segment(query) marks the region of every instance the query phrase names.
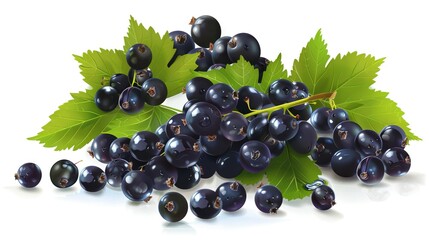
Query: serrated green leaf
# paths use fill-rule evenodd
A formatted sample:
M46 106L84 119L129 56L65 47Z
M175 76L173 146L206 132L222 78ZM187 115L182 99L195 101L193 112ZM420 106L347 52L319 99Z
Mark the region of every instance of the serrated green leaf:
M145 105L144 110L134 115L128 115L124 113L119 113L116 117L109 125L110 130L107 132L116 136L129 137L133 136L136 132L141 131L155 131L158 127L167 122L167 120L177 113L169 108L164 106L155 106Z
M126 52L133 44L142 43L146 45L151 49L152 55L152 60L149 67L152 71L154 77L163 80L167 87L168 91L168 97L180 93L187 83L192 77L192 73L197 67L196 61L198 53L179 56L169 68L168 64L172 58L176 51L173 47L173 42L170 38L167 32L162 36L151 27L150 26L147 30L142 24L138 23L131 15L130 20L130 24L127 35L124 39L124 51Z
M239 176L235 178L237 180L243 184L250 185L256 184L261 182L265 174L265 171L264 171L257 173L251 173L244 170Z
M301 81L305 83L309 89L310 93L314 94L326 92L336 92L335 103L337 106L343 108L349 112L350 119L360 124L363 128L370 129L379 132L385 125L395 124L401 126L410 140L421 140L416 135L412 133L407 123L403 118L403 111L399 108L395 102L387 98L387 93L376 91L371 88L381 65L384 61L384 58L378 59L370 55L360 54L356 52L348 53L344 56L338 55L326 65L329 58L325 43L319 30L314 38L310 40L305 48L301 52L299 60L294 61L291 79L297 81ZM326 102L322 101L326 106Z
M279 79L287 79L288 77L287 70L284 69L284 66L281 60L282 58L281 54L279 54L275 61L269 63L266 70L263 73L263 75L262 80L260 84L254 84L253 86L258 90L261 92L265 93L272 82Z
M194 76L203 77L207 78L214 83L224 83L230 85L233 89L237 90L244 86L249 86L256 87L258 84L258 80L259 74L258 69L255 69L253 65L248 62L241 56L239 60L236 63L228 65L224 68L216 70L213 70L205 72L194 72Z
M124 52L120 50L112 50L100 49L100 51L88 51L82 54L82 56L74 55L75 60L79 62L82 76L84 77L84 81L92 87L92 88L97 89L106 84L102 83L104 79L110 79L111 76L118 73L128 74L129 67L126 61Z
M114 111L107 113L103 112L95 105L93 97L94 95L93 91L88 91L71 94L73 99L60 106L58 110L53 113L50 117L51 121L41 128L44 129L29 140L36 140L43 144L46 147L55 147L55 150L62 150L72 148L76 150L81 148L102 132L106 131L110 122L114 119L118 111Z
M267 177L270 184L277 186L282 193L284 198L290 200L303 198L310 195L312 191L309 191L304 188L305 184L315 181L321 174L320 170L313 161L311 161L307 155L300 154L296 152L290 147L287 144L284 150L279 156L272 159L270 164L266 171Z
M314 38L312 38L302 50L299 59L295 59L293 64L293 68L291 72L291 80L296 81L305 82L310 92L313 93L315 92L316 82L320 79L322 75L325 71L326 65L330 57L328 54L327 45L322 37L321 30L319 30Z
M372 129L378 132L388 124L402 126L408 138L414 140L421 140L420 138L413 134L410 130L406 121L402 117L404 113L397 105L397 103L390 99L385 96L389 95L387 93L373 90L369 90L371 91L366 93L368 95L361 101L365 104L357 104L351 101L342 103L336 105L341 108L347 109L350 119L354 120L364 129Z

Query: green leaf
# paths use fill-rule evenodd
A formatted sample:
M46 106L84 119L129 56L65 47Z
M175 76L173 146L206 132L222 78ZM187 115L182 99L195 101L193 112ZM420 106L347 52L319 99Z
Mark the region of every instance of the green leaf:
M282 192L284 198L291 200L305 197L310 195L312 191L309 191L304 188L305 184L310 183L317 179L321 173L320 169L311 161L307 155L299 154L287 145L286 146L282 154L272 159L270 164L266 172L267 173L268 181L279 188Z
M314 38L310 39L307 45L302 50L299 59L295 59L293 64L293 68L291 74L291 80L296 81L305 82L310 92L313 93L315 92L316 83L321 77L325 70L326 65L330 57L327 50L327 45L322 37L321 30L319 30Z
M71 94L73 99L60 106L58 110L53 113L50 117L51 121L42 127L43 131L28 139L40 141L46 147L55 147L55 150L62 150L70 148L76 150L81 148L102 132L106 131L110 122L114 119L118 111L114 111L107 113L103 112L95 105L93 97L94 95L93 91L88 91Z
M270 84L276 80L281 79L287 79L288 77L287 71L284 69L284 65L281 61L282 57L280 53L275 61L269 63L266 70L263 73L263 75L262 80L260 84L254 84L254 87L261 92L265 93L267 90Z
M396 103L387 97L387 93L376 91L371 88L375 81L380 67L385 58L377 59L371 55L359 54L356 52L348 53L344 56L338 55L326 65L329 58L325 43L323 39L320 31L318 31L315 37L311 39L300 55L300 59L294 61L291 79L304 82L309 87L310 93L315 94L326 92L336 92L335 103L337 106L343 108L349 112L350 119L356 122L366 129L371 129L377 132L381 131L384 126L394 124L403 128L410 140L419 140L421 139L411 132L407 122L403 118L403 111L398 107ZM327 106L327 102L320 101Z
M321 175L321 171L307 155L299 154L287 145L286 146L282 154L272 159L270 164L266 171L269 183L278 187L282 193L284 198L291 200L305 197L310 195L312 191L309 191L304 188L305 184L315 181Z
M126 52L133 44L142 43L146 45L151 49L152 55L152 60L149 66L153 73L153 76L162 80L163 80L167 87L168 91L168 96L172 96L181 92L183 87L185 87L187 82L192 78L192 73L197 67L196 61L198 53L179 56L169 68L168 64L172 58L176 51L173 47L173 42L170 38L167 31L162 37L150 26L147 30L142 24L138 23L131 15L130 20L130 24L127 36L124 37L124 51Z
M144 110L134 115L128 115L124 113L119 113L116 117L109 125L110 130L107 132L116 136L127 137L133 136L136 132L141 131L154 131L161 125L166 123L168 119L178 112L176 112L165 106L158 106L154 107L149 105L145 105Z
M341 108L347 109L350 119L354 120L364 129L372 129L378 132L388 124L401 126L405 131L408 138L414 140L422 140L412 133L409 128L407 122L403 118L404 112L398 107L396 102L386 97L388 94L380 91L370 90L362 101L365 104L357 104L352 101L342 103L336 105Z
M265 171L264 171L257 173L251 173L244 170L243 171L238 177L234 178L239 181L243 184L250 185L256 184L261 182L265 174Z
M84 81L89 84L92 88L97 89L104 85L102 82L105 79L110 79L111 76L118 73L128 74L129 67L126 61L125 54L122 50L112 50L100 49L100 51L88 51L82 54L82 56L74 55L75 60L79 62L82 76L84 77Z
M258 84L258 80L259 74L258 69L255 69L253 65L248 62L241 56L239 60L235 63L226 66L226 68L204 72L194 72L194 76L203 77L208 79L214 83L224 83L230 85L233 89L237 90L243 86L250 86L254 87Z

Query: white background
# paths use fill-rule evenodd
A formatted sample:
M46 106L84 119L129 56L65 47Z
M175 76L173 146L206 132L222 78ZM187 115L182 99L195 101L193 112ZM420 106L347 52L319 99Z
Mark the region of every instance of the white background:
M308 199L285 202L277 216L258 213L253 201L253 191L251 186L245 208L234 214L222 213L215 219L207 221L197 219L190 211L180 224L168 224L157 213L157 202L160 196L156 194L150 203L131 203L119 191L108 187L98 194L85 193L78 184L67 190L56 189L49 181L49 168L55 161L65 158L74 161L85 160L78 165L80 169L90 164L101 165L87 155L85 150L56 152L26 138L36 134L59 105L70 98L69 94L86 88L72 54L80 54L87 50L122 48L130 14L146 26L152 26L161 33L170 30L190 30L188 23L191 17L206 14L215 16L222 25L223 35L233 35L239 32L250 32L260 41L263 56L274 59L280 51L285 65L288 70L309 39L321 28L331 56L352 51L371 54L378 58L386 57L374 87L391 93L390 97L406 112L405 117L414 131L423 139L429 139L424 107L427 94L429 43L427 23L429 19L424 1L288 1L272 3L268 1L170 1L18 1L0 2L1 116L0 199L0 239L24 239L36 236L61 239L97 239L130 238L145 239L166 234L174 236L178 234L198 235L204 239L228 239L232 236L246 238L259 235L268 239L294 239L303 237L311 239L398 239L416 236L428 236L425 224L428 212L426 173L429 169L426 141L412 143L407 149L412 159L412 168L408 175L398 179L387 178L379 185L372 187L364 186L354 179L348 180L337 178L327 169L322 170L335 190L338 204L330 211L317 211ZM21 164L29 161L39 163L43 172L42 182L37 188L29 190L20 187L12 176ZM202 182L199 187L215 189L222 179L217 178ZM188 197L194 190L183 192Z

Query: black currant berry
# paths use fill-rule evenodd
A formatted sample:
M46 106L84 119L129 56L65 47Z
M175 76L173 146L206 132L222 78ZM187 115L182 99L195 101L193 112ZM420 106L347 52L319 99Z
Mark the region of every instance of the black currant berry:
M113 141L117 139L116 137L110 134L101 134L95 138L92 142L91 147L91 151L90 153L94 158L102 163L107 163L111 161L112 159L110 155L110 145L111 145Z
M204 219L210 219L215 217L221 212L222 206L222 201L215 192L209 189L200 189L191 196L190 203L190 208L193 214L199 218Z
M218 63L223 64L230 64L231 62L227 53L227 47L229 40L230 42L231 37L227 36L225 36L218 39L214 42L214 44L212 52L212 57L213 63L218 64Z
M327 210L329 209L336 204L335 199L335 195L332 189L329 187L325 185L321 185L314 190L311 196L311 199L313 204L317 209L322 210Z
M105 86L101 88L96 92L94 99L96 106L101 110L107 112L114 110L118 104L119 95L116 89L110 86Z
M126 59L129 66L134 69L143 69L147 68L150 64L152 60L152 53L150 48L144 44L136 44L132 46L131 46L127 52L126 55Z
M185 197L181 194L177 192L168 192L161 197L158 205L158 209L160 214L166 221L171 222L177 222L181 220L186 216L188 209L188 203Z
M142 86L142 90L144 98L146 103L153 106L157 106L163 103L167 97L167 87L163 81L157 78L152 78L145 81Z
M145 99L143 93L141 89L136 87L129 87L124 90L119 97L119 105L120 109L126 113L127 113L131 114L136 113L143 109L145 103Z
M245 60L253 64L257 63L260 57L260 53L261 51L259 43L253 35L246 33L239 33L231 38L227 46L227 53L231 62L237 62L240 58L240 56L243 56Z
M128 86L129 88L131 84L129 79L127 75L123 74L114 74L110 79L110 86L114 88L117 92L118 98L119 96L119 94L123 92Z
M219 22L213 17L208 15L204 15L197 18L192 18L190 24L192 25L191 30L191 34L192 38L196 44L202 47L206 48L210 47L210 44L214 44L217 39L221 37L221 28Z
M38 185L41 180L42 176L42 173L40 168L37 164L33 163L26 163L22 165L21 165L18 170L15 174L15 180L19 180L17 181L24 187L28 188L32 188Z
M283 200L283 198L282 194L278 188L272 185L264 185L261 187L257 189L259 190L256 191L254 200L256 205L259 210L265 213L277 213L278 210L282 204Z
M103 170L96 166L87 166L82 170L80 175L79 178L79 182L80 184L83 189L89 192L97 192L101 190L105 187L107 180L106 176Z
M197 58L196 63L199 66L194 70L197 71L206 71L213 65L212 56L211 52L207 49L203 48L195 48L189 52L189 54L198 53L199 53Z
M76 165L72 162L68 160L62 159L64 160L60 160L53 164L50 171L50 177L51 181L56 187L61 188L66 188L70 187L75 184L75 183L78 179L79 175L79 171Z

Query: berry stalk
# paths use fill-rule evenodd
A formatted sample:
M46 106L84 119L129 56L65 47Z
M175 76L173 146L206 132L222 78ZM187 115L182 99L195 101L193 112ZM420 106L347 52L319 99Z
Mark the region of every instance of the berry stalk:
M286 110L287 109L306 103L322 99L328 99L332 101L335 97L336 95L336 91L334 92L322 93L310 96L306 98L301 99L291 102L278 105L268 108L257 110L253 110L249 113L244 115L245 118L263 113L269 113L282 109ZM249 101L248 99L247 102Z

